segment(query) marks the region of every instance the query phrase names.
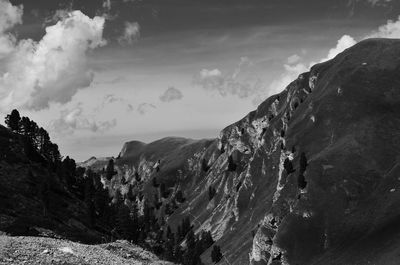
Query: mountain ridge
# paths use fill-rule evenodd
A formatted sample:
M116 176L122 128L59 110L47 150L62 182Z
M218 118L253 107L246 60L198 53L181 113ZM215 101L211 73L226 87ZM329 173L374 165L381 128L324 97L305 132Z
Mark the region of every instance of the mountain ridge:
M119 175L131 175L136 173L149 181L154 178L162 182L169 179L166 183L174 191L183 190L186 200L172 215L159 214L166 217L167 222L174 227L184 215L190 215L197 232L203 229L210 230L218 243L223 246L225 257L232 264L307 264L317 259L322 260L312 264L328 264L329 260L324 259L324 253L332 252L342 243L351 242L367 231L371 233L383 225L389 217L378 209L376 204L367 205L374 198L381 203L381 209L386 209L385 205L396 203L391 199L382 199L374 190L397 184L393 177L393 170L397 170L399 136L394 134L400 127L399 117L395 110L400 108L400 81L396 74L400 68L400 40L368 39L353 46L329 61L314 65L309 72L303 73L282 92L270 97L242 119L222 130L218 138L199 148L178 165L181 176L166 176L177 172L163 173L163 160L158 171L148 169L160 162L150 156L136 157L136 163L128 170L122 168L126 161L116 159ZM209 186L216 189L216 196L209 200L207 196ZM204 263L210 264L209 249L202 256ZM336 182L321 176L336 176ZM351 169L345 178L342 174L344 169ZM154 194L148 186L147 193L149 198ZM363 215L367 208L374 214ZM364 211L357 210L356 205L362 205ZM383 119L391 122L382 124ZM374 215L384 215L376 219Z

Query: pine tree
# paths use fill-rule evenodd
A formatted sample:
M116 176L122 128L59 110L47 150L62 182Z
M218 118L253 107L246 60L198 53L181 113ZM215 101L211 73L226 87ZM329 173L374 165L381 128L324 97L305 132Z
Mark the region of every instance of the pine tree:
M202 231L201 236L202 252L209 248L214 242L210 231Z
M112 159L110 159L107 166L106 171L106 178L109 180L111 180L113 176L117 173L114 168L114 160Z
M196 237L192 229L191 228L186 237L186 249L185 253L183 257L183 264L186 265L197 265L196 241Z
M160 193L163 198L168 198L169 194L168 189L167 191L165 183L161 183L160 186Z
M138 182L142 181L141 180L141 178L138 172L136 170L135 175L135 180Z
M214 246L211 253L211 258L214 263L217 263L222 259L223 255L222 255L220 247L218 245L214 245Z
M9 129L13 131L13 132L20 133L21 129L21 118L19 113L18 110L14 109L15 110L12 110L11 114L7 115L5 119L5 123Z
M236 171L237 167L237 166L234 161L232 156L231 154L228 158L228 171L232 171L232 172Z
M116 218L117 224L116 222L117 227L117 231L120 236L124 239L128 240L132 240L133 237L132 224L133 223L130 216L130 211L128 207L121 201L120 200L118 207L117 220Z
M212 200L216 193L216 190L211 186L209 186L208 192L208 196L209 200Z
M175 240L174 235L171 230L169 226L168 225L166 239L164 256L167 260L172 261L174 261L175 256L174 254Z
M284 169L286 170L287 174L290 174L294 172L295 170L294 171L292 163L287 157L284 162Z
M308 164L307 161L307 159L304 152L302 152L300 156L299 164L300 168L300 174L303 174L305 171Z
M183 203L185 201L185 197L184 199L183 194L181 190L178 190L175 197L176 197L176 199L179 203Z

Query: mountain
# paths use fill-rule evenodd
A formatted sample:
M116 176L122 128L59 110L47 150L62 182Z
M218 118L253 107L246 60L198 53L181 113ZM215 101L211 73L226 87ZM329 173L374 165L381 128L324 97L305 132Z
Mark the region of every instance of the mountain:
M307 72L302 74L282 92L267 99L256 109L239 121L223 129L217 139L195 141L181 138L167 138L148 144L137 142L126 143L115 162L117 173L107 185L109 189L118 190L126 197L129 191L161 206L156 207L157 215L164 218L175 232L183 217L189 217L197 233L208 229L221 248L224 257L220 264L353 264L397 264L400 247L399 237L400 227L400 114L400 40L378 39L368 39L353 46L329 61L315 65ZM212 264L209 247L201 256L203 264ZM183 194L184 199L176 202L178 192ZM160 192L160 185L164 186L166 191ZM169 205L175 205L171 213Z

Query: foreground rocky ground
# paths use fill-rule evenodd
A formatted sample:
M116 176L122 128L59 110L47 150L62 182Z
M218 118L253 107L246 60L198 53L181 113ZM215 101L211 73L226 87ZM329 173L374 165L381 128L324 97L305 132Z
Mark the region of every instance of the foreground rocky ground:
M161 261L153 254L137 246L133 245L126 241L118 241L111 243L96 245L87 245L65 240L42 237L13 237L2 235L0 237L0 265L29 264L55 264L82 265L103 264L107 265L111 264L116 265L133 264L137 265L158 264L163 264L167 265L172 263Z

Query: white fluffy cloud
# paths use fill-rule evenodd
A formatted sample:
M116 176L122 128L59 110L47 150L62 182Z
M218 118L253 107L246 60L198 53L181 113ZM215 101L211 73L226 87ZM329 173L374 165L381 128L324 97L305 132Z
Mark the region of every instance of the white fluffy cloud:
M0 0L0 59L2 59L13 51L15 46L16 40L15 36L7 32L11 29L16 25L22 23L23 6L14 6L8 1L4 0Z
M322 62L335 58L334 57L348 48L349 48L357 43L357 41L352 37L348 35L343 35L337 42L336 46L333 48L329 50L327 57L324 58L319 61Z
M343 35L337 42L336 46L330 49L326 57L322 59L317 62L313 62L307 63L301 61L302 57L296 57L292 56L288 58L288 64L283 65L285 70L281 76L277 79L272 81L269 87L269 93L277 93L284 89L290 82L297 78L298 75L309 70L312 65L319 62L323 62L332 59L337 55L347 49L356 44L357 40L351 36L347 35ZM385 24L381 26L375 31L374 31L359 40L370 38L400 38L400 15L396 21L390 20ZM371 3L375 2L376 5L379 1L371 1Z
M93 119L86 118L83 114L83 110L80 104L74 108L70 110L61 111L59 118L50 122L50 129L59 135L69 135L73 134L77 130L81 130L95 132L103 132L115 127L117 123L115 119L107 121L97 121Z
M51 102L67 103L80 88L88 87L93 80L93 72L87 67L87 52L101 46L105 45L106 41L102 38L105 19L98 16L91 18L79 11L74 11L54 25L46 27L46 32L42 39L38 42L28 39L14 43L12 50L7 57L7 63L4 72L0 73L0 110L8 111L12 108L24 108L38 110L47 108ZM11 14L22 14L22 7L17 7ZM14 23L20 23L20 15L14 15ZM4 30L0 36L5 37ZM7 25L13 26L13 22ZM3 5L5 1L0 0Z
M133 44L140 36L140 25L136 22L125 22L125 26L123 35L118 39L119 43L122 44Z
M399 16L397 21L389 20L386 24L379 27L378 30L373 32L366 37L371 38L400 38L400 16Z
M183 96L182 92L174 87L170 87L160 96L160 100L163 102L170 102L175 100L179 100L183 98Z

